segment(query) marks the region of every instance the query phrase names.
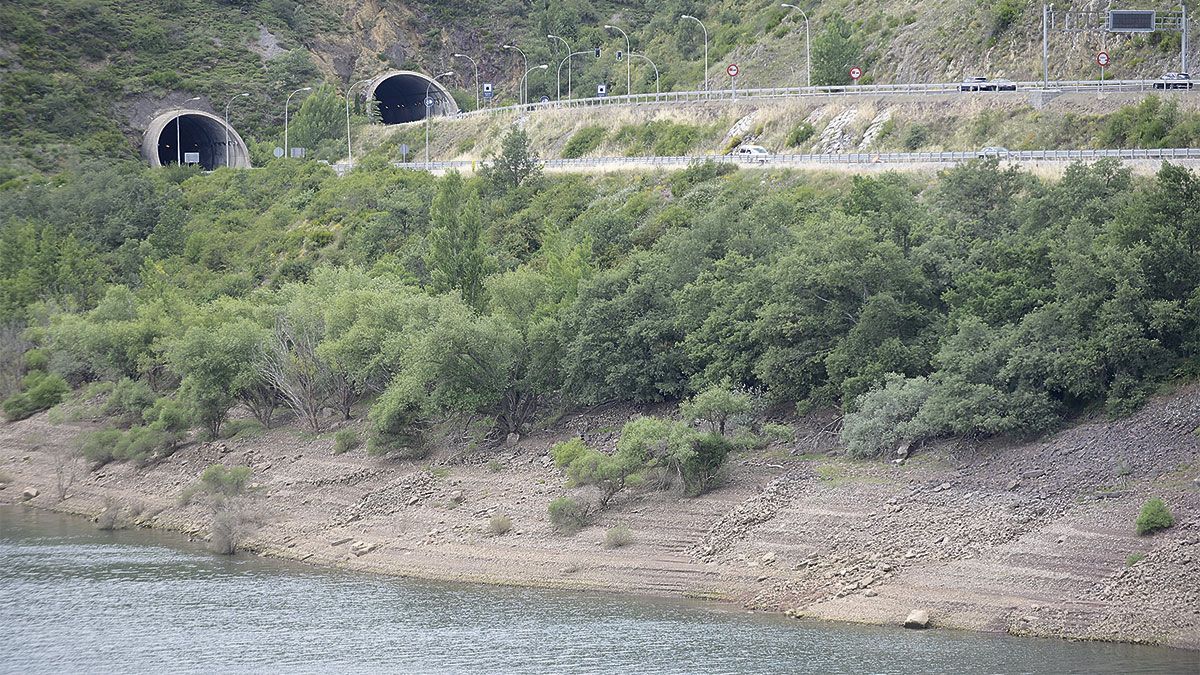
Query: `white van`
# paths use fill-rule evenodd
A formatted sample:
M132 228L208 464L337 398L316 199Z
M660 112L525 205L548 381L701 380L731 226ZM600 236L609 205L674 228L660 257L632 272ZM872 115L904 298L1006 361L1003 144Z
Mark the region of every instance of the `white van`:
M761 145L745 144L739 146L733 151L733 155L742 158L750 159L765 162L769 157L771 153Z

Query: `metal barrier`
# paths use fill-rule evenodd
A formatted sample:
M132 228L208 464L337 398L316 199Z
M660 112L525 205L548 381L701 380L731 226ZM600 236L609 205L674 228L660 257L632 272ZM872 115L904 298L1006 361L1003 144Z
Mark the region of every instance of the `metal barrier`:
M845 96L957 94L969 96L981 96L1037 93L1104 93L1153 91L1157 86L1167 86L1160 80L1075 80L1050 82L1034 81L1008 82L1003 84L1016 88L1010 91L972 91L963 89L974 85L956 83L856 85L839 86L754 88L739 90L722 89L706 91L698 90L570 99L487 108L459 114L463 118L512 112L529 112L586 107L627 106L662 104L725 102L747 99L795 98ZM1194 89L1175 89L1167 91L1190 92Z
M1200 160L1200 148L1170 148L1166 149L1103 149L1008 151L901 152L889 153L804 154L772 155L761 157L746 157L734 155L710 155L663 157L606 157L546 160L542 163L545 168L612 168L646 166L657 167L683 167L707 161L753 167L787 167L815 165L928 164L953 164L984 157L994 157L1002 161L1023 162L1047 161L1052 162L1091 161L1108 158L1123 160ZM439 161L426 163L392 163L396 167L428 171L469 169L484 166L483 162L465 161Z

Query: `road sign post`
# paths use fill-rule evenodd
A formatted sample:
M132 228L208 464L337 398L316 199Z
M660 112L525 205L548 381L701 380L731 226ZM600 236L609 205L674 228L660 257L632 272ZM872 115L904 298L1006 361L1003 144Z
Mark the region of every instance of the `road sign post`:
M403 143L399 146L399 150L402 155L402 162L407 164L407 156L410 149L407 143Z
M1100 68L1100 77L1098 87L1098 96L1102 96L1102 89L1105 77L1105 69L1111 63L1109 55L1106 51L1099 51L1095 59Z
M855 66L849 70L849 74L853 81L854 85L857 85L860 78L862 77L863 73L862 68Z
M484 100L490 104L494 97L494 87L493 83L483 83L482 88L482 95Z
M736 98L736 80L740 73L740 69L738 65L734 63L730 63L727 67L726 71L731 80L731 98Z

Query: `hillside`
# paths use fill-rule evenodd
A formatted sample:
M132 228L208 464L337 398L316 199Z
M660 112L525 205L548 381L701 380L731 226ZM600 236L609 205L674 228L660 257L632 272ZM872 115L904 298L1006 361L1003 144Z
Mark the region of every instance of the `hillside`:
M230 95L246 91L252 98L235 102L232 120L251 139L257 161L265 161L281 130L283 99L291 89L326 81L341 91L351 82L389 68L413 68L434 74L451 67L459 74L459 102L472 106L470 65L451 56L462 51L478 58L482 80L496 82L501 100L511 100L521 69L513 53L499 49L507 41L523 47L532 65L559 61L546 33L562 35L577 49L604 46L604 58L578 57L573 79L589 92L601 80L621 89L625 67L611 57L625 42L602 24L612 21L629 31L633 49L650 57L660 67L663 89L699 87L703 79L703 38L696 23L677 18L686 11L703 18L710 32L710 76L715 86L725 86L724 63L736 60L742 67L742 86L804 83L803 24L773 2L650 3L520 2L294 2L290 0L173 0L169 2L98 0L12 1L0 8L0 106L0 128L8 171L47 170L96 156L129 156L152 111L201 96L197 107L221 114ZM956 80L970 72L1017 78L1036 78L1039 64L1040 12L1032 3L959 1L932 9L918 3L815 3L811 12L817 81L844 79L845 61L865 67L865 82ZM1107 38L1106 47L1115 56L1111 77L1155 77L1176 64L1177 36L1153 34L1150 38ZM1079 36L1063 35L1054 41L1055 77L1094 76L1091 61L1095 45ZM555 80L535 73L530 78L531 96L555 95ZM652 71L639 61L634 71L635 91L653 90Z

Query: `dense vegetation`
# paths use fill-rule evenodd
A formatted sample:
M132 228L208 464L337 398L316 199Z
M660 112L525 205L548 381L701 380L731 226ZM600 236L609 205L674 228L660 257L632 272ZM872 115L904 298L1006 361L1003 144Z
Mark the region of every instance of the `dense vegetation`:
M754 406L842 407L848 451L865 456L899 443L943 437L1036 433L1092 407L1126 414L1166 379L1195 375L1200 274L1200 178L1168 164L1153 178L1136 178L1115 162L1071 166L1062 180L1047 181L988 162L969 163L931 179L897 174L850 178L790 173L742 173L708 164L673 173L608 177L542 176L520 133L513 133L499 162L478 177L436 177L368 163L343 179L315 163L277 162L257 171L150 171L134 164L92 165L0 193L0 319L8 350L26 354L9 365L10 418L54 404L64 388L108 386L115 427L89 457L144 461L175 447L188 426L223 436L235 406L270 427L282 408L310 432L369 410L368 451L422 457L429 430L451 418L465 420L484 444L533 426L550 410L604 401L690 400L685 411L700 427L640 429L655 442L623 441L613 465L561 461L578 482L623 486L650 467L671 473L691 492L711 481L726 418Z

